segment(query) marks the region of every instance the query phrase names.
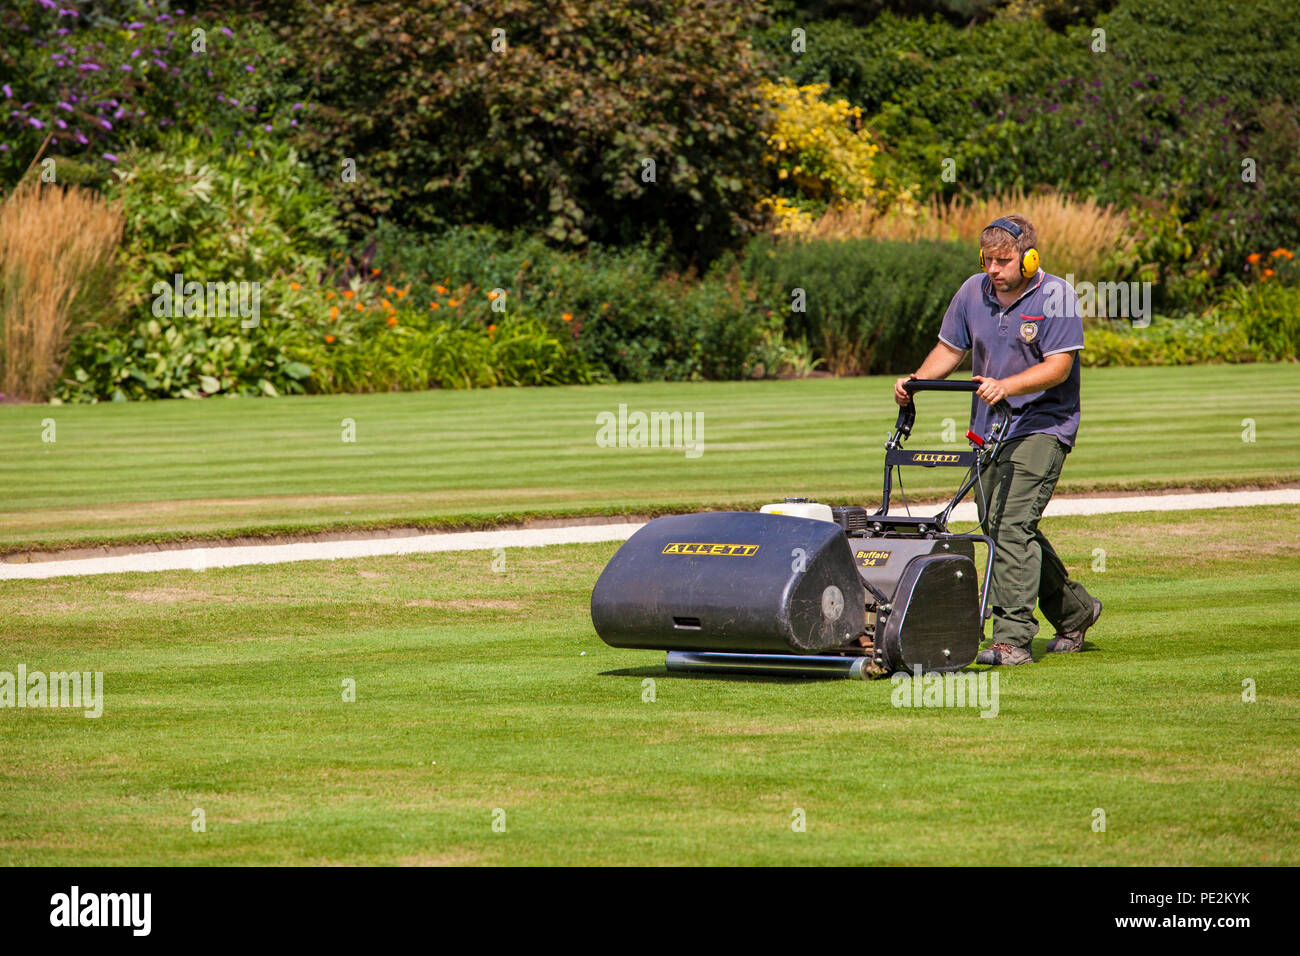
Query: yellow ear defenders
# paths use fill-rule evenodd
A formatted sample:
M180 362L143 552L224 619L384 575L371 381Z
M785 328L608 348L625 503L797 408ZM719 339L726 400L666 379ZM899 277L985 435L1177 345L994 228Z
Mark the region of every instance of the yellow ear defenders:
M1036 248L1032 247L1021 254L1020 261L1020 273L1022 277L1029 278L1036 274L1040 266L1040 257ZM1004 218L997 218L987 228L999 227L1005 230L1018 240L1022 234L1021 228L1012 221ZM982 246L979 252L979 262L982 271L987 271L987 267Z

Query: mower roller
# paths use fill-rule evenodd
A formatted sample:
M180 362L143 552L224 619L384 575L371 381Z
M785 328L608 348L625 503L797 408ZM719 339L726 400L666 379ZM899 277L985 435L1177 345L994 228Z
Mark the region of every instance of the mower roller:
M985 534L949 532L950 512L974 486L982 489L981 476L1007 435L1012 412L1005 400L995 407L996 419L987 437L967 431L970 451L905 451L916 417L916 391L976 391L978 382L913 379L904 385L909 397L886 444L882 503L874 514L859 506L835 507L796 498L752 512L712 512L656 518L638 530L618 549L593 588L590 613L597 633L609 646L667 651L668 670L872 678L904 670L950 671L972 663L983 634L994 544ZM902 466L963 467L968 471L952 499L938 515L890 514L891 470ZM983 542L987 553L982 591L977 586L974 542Z

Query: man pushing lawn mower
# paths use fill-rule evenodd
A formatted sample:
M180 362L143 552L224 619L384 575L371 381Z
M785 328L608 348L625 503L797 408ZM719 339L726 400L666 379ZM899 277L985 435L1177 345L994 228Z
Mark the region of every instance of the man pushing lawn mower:
M978 653L975 663L997 665L1032 663L1031 643L1039 627L1034 614L1035 603L1058 632L1046 647L1048 653L1081 651L1085 633L1097 621L1103 605L1072 579L1038 525L1077 435L1080 418L1080 362L1076 353L1085 346L1077 295L1064 280L1040 270L1036 231L1026 218L1014 215L994 220L980 235L980 272L962 284L944 316L936 346L915 374L896 380L894 399L902 407L913 400L904 385L909 379L942 380L958 368L967 351L972 351L973 381L980 383L973 402L971 431L988 436L995 406L1004 399L1016 413L1009 433L982 477L982 494L975 495L982 525L995 544L989 600L993 619L992 645Z

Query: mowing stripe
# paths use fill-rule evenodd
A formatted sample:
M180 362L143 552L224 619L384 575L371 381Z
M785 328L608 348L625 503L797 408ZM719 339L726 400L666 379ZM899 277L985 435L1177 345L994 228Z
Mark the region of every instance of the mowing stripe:
M0 580L29 579L113 573L188 570L312 560L330 560L393 555L625 540L641 526L640 522L551 528L427 534L355 540L247 546L218 546L171 550L107 557L0 564ZM1050 502L1045 516L1090 515L1129 512L1209 509L1285 504L1300 505L1300 489L1265 490L1095 498L1064 498ZM955 508L951 520L954 524L977 521L974 502L966 502ZM942 505L913 506L914 513L936 513Z

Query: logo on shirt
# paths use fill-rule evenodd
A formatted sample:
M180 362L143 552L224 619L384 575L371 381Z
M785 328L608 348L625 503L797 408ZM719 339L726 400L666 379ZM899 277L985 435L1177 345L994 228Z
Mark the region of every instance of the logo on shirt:
M1039 330L1038 324L1029 320L1021 323L1019 330L1020 338L1027 344L1031 343L1036 340Z

